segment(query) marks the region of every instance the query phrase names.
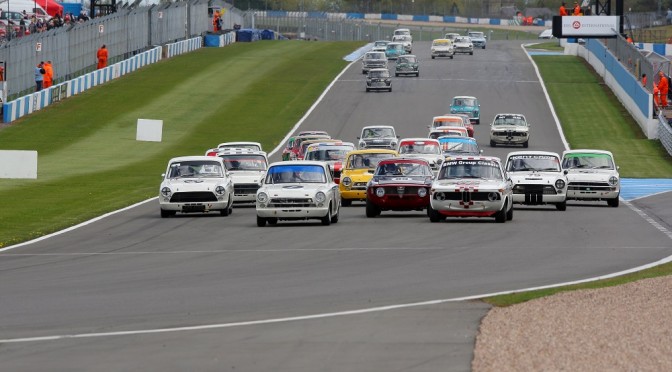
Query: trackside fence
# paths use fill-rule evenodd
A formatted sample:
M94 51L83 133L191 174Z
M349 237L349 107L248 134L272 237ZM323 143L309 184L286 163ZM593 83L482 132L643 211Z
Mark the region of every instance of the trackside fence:
M658 117L658 137L661 143L666 149L669 154L672 155L672 127L669 123L667 118L661 112Z

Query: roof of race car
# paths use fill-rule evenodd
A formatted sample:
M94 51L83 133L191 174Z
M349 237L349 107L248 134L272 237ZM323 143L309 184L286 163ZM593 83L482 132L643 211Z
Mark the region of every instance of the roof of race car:
M398 156L398 152L396 150L384 149L365 149L363 150L354 150L348 153L348 156L359 154L384 153L393 154Z
M574 149L572 150L567 150L563 152L563 158L565 155L578 154L588 154L593 153L598 154L609 155L613 157L613 154L609 151L605 150L589 149Z
M222 159L218 157L210 156L180 156L182 157L177 157L169 159L169 163L184 161L213 161L222 162Z
M408 142L425 142L438 143L438 140L429 138L404 138L399 141L400 144Z
M476 97L472 96L455 96L452 98L453 100L458 99L477 99Z
M501 160L499 157L489 156L447 156L445 161L454 160L478 160L495 161L501 164Z
M378 166L382 165L380 164L397 163L402 162L417 163L424 163L429 166L429 162L426 160L422 158L399 157L392 157L394 158L389 158L381 160L378 162Z
M511 152L507 155L507 159L513 156L528 155L537 155L550 156L554 156L559 158L560 156L558 153L545 151L535 151L531 150L533 151L517 151Z
M220 143L217 147L227 146L236 145L256 145L260 147L261 149L261 144L258 142L240 141L236 141L238 142L228 142Z
M217 155L234 155L238 154L251 155L260 155L267 156L266 152L252 149L248 148L223 148L225 149L220 149L217 153Z
M326 162L318 161L296 160L291 160L289 161L280 161L271 163L268 167L269 168L276 166L290 166L303 165L301 166L310 165L317 165L324 168L329 166Z
M472 143L476 144L477 143L475 139L471 137L453 136L442 136L437 138L437 139L440 143L445 142L455 142Z

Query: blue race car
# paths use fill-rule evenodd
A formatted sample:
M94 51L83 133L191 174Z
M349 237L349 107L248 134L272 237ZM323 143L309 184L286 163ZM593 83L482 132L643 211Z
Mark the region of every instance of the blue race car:
M467 114L471 122L476 124L480 124L480 105L477 98L472 96L457 96L452 99L450 107L450 114Z
M472 155L476 156L481 155L482 151L479 147L475 139L470 137L452 136L443 136L438 138L438 139L442 153L445 157L464 156Z

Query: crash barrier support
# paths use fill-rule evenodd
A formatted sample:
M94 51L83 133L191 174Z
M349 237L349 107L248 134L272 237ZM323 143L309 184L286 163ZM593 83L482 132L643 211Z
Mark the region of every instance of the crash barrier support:
M33 112L44 108L53 103L74 95L81 93L98 85L102 84L136 70L146 65L155 63L161 60L161 47L156 47L110 66L100 69L61 83L38 92L32 93L3 104L3 123L9 123Z
M657 120L654 116L653 107L653 98L651 93L641 85L639 81L604 45L599 39L587 39L585 46L579 45L574 48L566 48L566 54L569 50L575 55L582 57L590 64L603 79L605 83L614 93L638 124L647 138L652 139L658 138Z
M658 137L660 141L670 155L672 155L672 125L668 121L668 120L661 110L658 117Z
M196 37L194 38L188 39L174 43L169 43L165 46L167 50L166 56L169 58L182 54L187 53L199 49L203 46L203 37Z

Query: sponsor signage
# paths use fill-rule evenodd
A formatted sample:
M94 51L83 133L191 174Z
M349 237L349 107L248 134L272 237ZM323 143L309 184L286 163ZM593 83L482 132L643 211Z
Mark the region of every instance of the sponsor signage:
M555 16L553 19L553 35L558 38L578 37L579 38L608 38L618 36L620 28L620 16Z

